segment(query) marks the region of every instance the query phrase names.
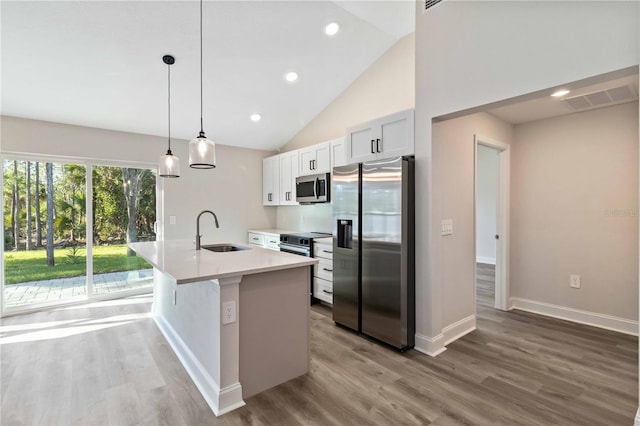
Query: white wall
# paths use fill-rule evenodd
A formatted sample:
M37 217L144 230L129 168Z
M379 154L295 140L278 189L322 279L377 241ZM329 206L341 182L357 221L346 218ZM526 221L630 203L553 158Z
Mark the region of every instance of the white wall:
M471 115L436 123L433 127L433 182L434 188L432 208L434 220L433 231L436 236L433 261L438 265L439 280L443 283L441 303L448 308L441 313L445 324L451 324L469 317L475 314L475 243L474 236L475 144L474 135L478 134L490 139L509 144L512 139L512 126L487 113L478 113ZM453 235L441 236L441 223L442 219L453 219ZM416 265L421 263L417 260Z
M442 295L448 284L443 278L443 268L452 264L464 264L467 252L445 251L438 247L440 218L434 214L436 207L433 200L439 184L433 177L436 159L432 152L436 138L432 133L432 120L436 117L550 88L589 77L639 65L638 2L614 2L464 1L445 1L423 14L423 2L416 2L416 119L417 221L417 297L416 348L434 354L442 345L442 330L456 317L445 313L461 310L466 301L454 298L445 300Z
M497 211L498 181L498 150L478 144L477 155L477 160L476 219L476 259L478 262L495 264L496 260L496 246L495 242Z
M511 146L511 207L510 260L511 296L637 321L638 314L638 103L632 103L558 117L515 126L514 141ZM569 288L569 274L581 274L581 289Z
M220 145L216 146L217 166L214 170L197 170L188 168L188 142L175 139L172 143L172 151L181 159L181 177L177 179L158 179L159 184L164 186L164 200L165 239L195 239L195 218L202 209L210 209L217 213L221 228L215 230L212 218L203 216L202 225L203 242L218 241L246 242L246 230L250 228L269 228L275 226L276 214L275 209L262 207L262 158L273 153ZM133 162L142 163L155 168L160 157L166 150L166 138L33 120L1 116L1 128L2 152L16 152L34 155L55 155L63 157L96 159L102 162ZM169 215L176 215L176 225L169 225Z
M277 207L277 218L278 228L293 231L316 232L321 232L332 233L332 204L328 203L321 203L323 204L292 206L285 206Z

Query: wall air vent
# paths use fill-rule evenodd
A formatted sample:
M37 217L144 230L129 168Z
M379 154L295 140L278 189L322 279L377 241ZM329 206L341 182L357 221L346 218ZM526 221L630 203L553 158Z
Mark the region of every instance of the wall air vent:
M425 11L441 2L443 0L425 0L425 6L424 11Z
M573 111L582 111L615 105L633 101L638 99L638 96L634 88L629 85L625 85L578 96L562 99Z

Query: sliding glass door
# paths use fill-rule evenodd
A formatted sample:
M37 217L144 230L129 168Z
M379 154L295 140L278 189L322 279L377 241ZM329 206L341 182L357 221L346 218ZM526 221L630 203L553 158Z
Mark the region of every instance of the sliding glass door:
M3 310L19 310L94 297L105 298L152 290L152 267L126 247L129 242L155 240L154 225L156 218L156 179L152 169L36 161L21 159L3 159L2 187L3 191Z
M155 241L154 225L156 218L156 189L155 175L149 169L94 166L92 171L93 203L93 244L92 248L93 268L93 294L101 295L112 294L130 290L151 287L153 275L151 266L127 247L127 243L139 241Z
M4 305L9 308L86 298L86 168L82 165L31 161L3 160L4 274Z

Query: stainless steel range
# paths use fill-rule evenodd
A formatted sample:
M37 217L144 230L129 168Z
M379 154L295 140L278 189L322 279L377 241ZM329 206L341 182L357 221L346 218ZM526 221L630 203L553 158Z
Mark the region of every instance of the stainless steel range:
M309 233L283 234L280 235L280 251L294 254L309 257L314 257L313 248L313 239L327 237L333 235L329 233L311 232ZM313 280L314 272L312 266L310 269L310 303L313 304L320 302L313 295Z

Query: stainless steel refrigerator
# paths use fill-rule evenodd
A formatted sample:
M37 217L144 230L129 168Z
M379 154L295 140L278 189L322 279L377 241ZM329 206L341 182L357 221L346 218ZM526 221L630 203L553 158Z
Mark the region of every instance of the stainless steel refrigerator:
M333 203L333 318L336 323L403 350L414 346L415 322L415 235L414 222L415 202L414 185L414 157L397 157L389 159L337 167L333 171L332 181Z

